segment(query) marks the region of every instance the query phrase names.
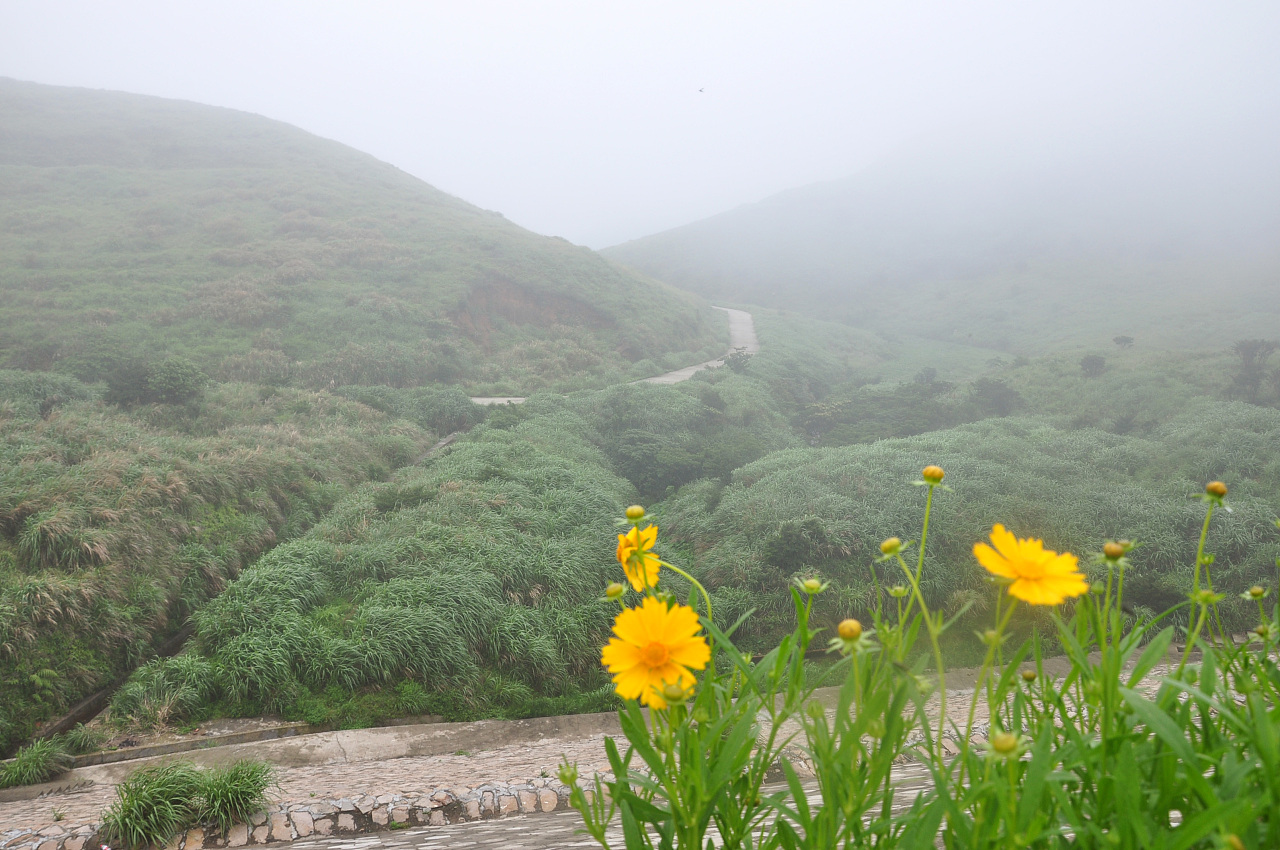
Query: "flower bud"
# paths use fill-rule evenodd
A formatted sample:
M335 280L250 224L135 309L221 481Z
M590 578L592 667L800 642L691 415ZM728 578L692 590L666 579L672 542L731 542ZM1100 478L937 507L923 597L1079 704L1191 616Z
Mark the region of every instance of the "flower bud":
M1223 498L1227 495L1228 489L1224 482L1218 481L1211 481L1205 487L1206 493L1219 498Z
M1118 542L1109 541L1104 544L1103 551L1105 557L1110 560L1117 560L1126 554L1127 548L1122 543Z
M1234 833L1231 833L1226 836L1225 840L1226 846L1232 850L1246 850L1246 847L1242 840Z
M941 482L945 474L943 469L936 465L928 465L922 471L922 476L927 483L935 485Z
M1034 682L1037 678L1037 674L1035 670L1027 669L1021 670L1021 676L1024 681L1029 684Z
M886 555L892 555L896 554L901 550L902 542L900 538L896 537L890 537L882 542L879 547L881 552Z
M578 778L578 770L576 764L569 764L565 763L559 768L558 775L561 783L567 786L574 786Z
M851 641L856 640L862 635L863 631L861 623L855 619L849 618L841 621L837 628L840 638Z
M999 755L1006 757L1012 755L1017 751L1019 743L1018 735L1008 732L999 732L991 737L990 744L993 751Z
M807 579L797 580L796 585L803 592L812 596L820 593L827 589L830 583L823 583L820 579L811 577Z
M633 505L626 508L625 515L628 520L634 521L638 521L644 518L646 514L644 507L637 505Z
M1000 637L999 633L994 629L985 629L980 635L980 638L984 644L991 646L995 644L999 641Z
M664 701L670 705L676 705L681 704L688 699L690 692L677 683L669 683L664 686L662 690L662 697Z
M1266 594L1266 590L1260 586L1255 585L1248 590L1248 595L1251 599L1258 600L1264 598Z
M888 588L888 593L895 598L904 598L908 593L908 587L899 584Z
M625 585L619 582L612 582L607 587L605 593L607 599L614 601L619 600L625 594L626 590Z
M1188 597L1195 603L1206 606L1214 604L1222 600L1225 597L1208 589L1202 589Z

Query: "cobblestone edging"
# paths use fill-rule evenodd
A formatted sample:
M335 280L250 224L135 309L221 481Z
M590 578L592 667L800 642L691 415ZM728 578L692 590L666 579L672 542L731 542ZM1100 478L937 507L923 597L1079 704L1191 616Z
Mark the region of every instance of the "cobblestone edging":
M429 794L413 795L390 794L278 804L254 816L249 823L235 825L225 837L211 830L194 828L170 842L165 850L200 850L204 848L243 847L315 837L357 834L416 826L436 826L538 812L550 812L567 808L570 789L555 779L537 778L524 783L489 783L466 789L438 788ZM4 850L96 850L101 843L97 833L98 824L58 824L38 830L11 829L0 832L0 847Z

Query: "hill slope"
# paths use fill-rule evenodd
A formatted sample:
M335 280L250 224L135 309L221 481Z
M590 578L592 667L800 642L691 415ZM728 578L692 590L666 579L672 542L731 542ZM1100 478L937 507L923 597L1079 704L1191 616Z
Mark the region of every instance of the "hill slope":
M0 288L7 307L0 315L0 368L57 369L94 381L120 359L185 354L214 377L325 386L358 383L409 386L435 381L519 391L650 374L723 349L724 322L696 299L626 271L565 240L533 234L357 151L257 115L156 98L0 80Z
M1025 130L1017 137L967 130L914 146L854 177L795 189L714 217L604 250L605 255L675 285L712 297L785 307L880 330L898 327L930 338L1028 354L1108 344L1115 334L1166 347L1206 347L1243 337L1269 336L1280 312L1280 260L1274 236L1280 229L1280 178L1268 145L1273 122L1265 117L1221 123L1208 130L1190 123L1118 123L1096 138L1050 125Z

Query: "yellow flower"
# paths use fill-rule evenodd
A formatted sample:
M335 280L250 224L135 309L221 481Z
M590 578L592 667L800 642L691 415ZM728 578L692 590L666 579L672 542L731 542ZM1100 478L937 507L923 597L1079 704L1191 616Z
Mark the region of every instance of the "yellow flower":
M1044 549L1043 542L1038 539L1018 539L1000 524L996 524L990 535L995 548L983 543L974 544L973 552L980 564L990 573L1012 581L1009 594L1032 605L1056 605L1068 598L1078 596L1088 591L1089 587L1082 574L1077 571L1078 563L1076 556Z
M618 534L617 559L622 564L626 576L635 590L639 592L656 585L660 568L660 560L650 552L655 543L658 529L652 525L642 529L634 526L627 534Z
M674 684L688 692L696 682L691 670L703 670L710 659L710 650L705 637L698 634L700 626L696 612L688 606L668 604L654 597L647 597L641 607L624 610L616 617L613 629L614 636L602 650L601 662L612 675L617 693L625 699L639 699L641 703L660 709L667 707L662 693L665 686Z

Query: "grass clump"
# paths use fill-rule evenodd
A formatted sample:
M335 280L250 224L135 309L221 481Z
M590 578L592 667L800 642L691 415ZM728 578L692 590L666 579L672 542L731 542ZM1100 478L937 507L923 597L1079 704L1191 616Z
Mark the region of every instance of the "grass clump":
M139 848L151 845L162 846L171 837L196 822L202 785L200 772L193 764L180 762L143 769L133 774L117 787L118 800L104 813L100 830L102 836L108 843L129 848Z
M265 791L274 782L274 772L269 764L263 761L241 760L227 767L210 770L202 776L201 802L198 811L198 821L214 825L224 835L234 824L246 821L252 814L263 809L266 803Z
M69 769L71 763L71 759L62 742L56 738L44 738L36 741L18 750L14 758L0 766L0 788L5 788L36 784L47 781Z
M79 723L63 735L62 739L68 752L78 755L94 752L101 748L108 738L104 731L87 726L83 723Z
M201 824L212 825L224 834L235 823L241 822L267 806L266 791L275 779L272 768L265 762L244 760L226 767L202 771L190 763L182 762L146 768L135 773L117 787L117 801L103 814L101 829L101 837L111 844L128 850L150 846L161 846L180 831Z

